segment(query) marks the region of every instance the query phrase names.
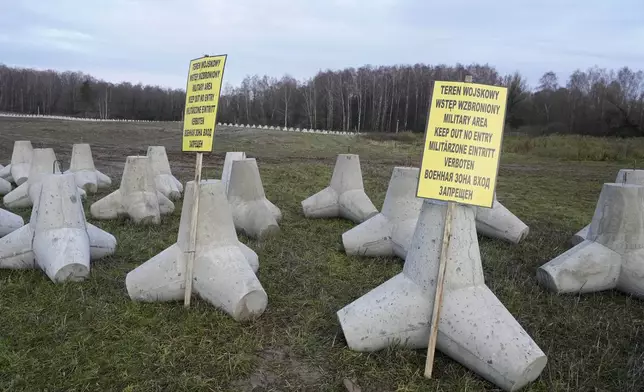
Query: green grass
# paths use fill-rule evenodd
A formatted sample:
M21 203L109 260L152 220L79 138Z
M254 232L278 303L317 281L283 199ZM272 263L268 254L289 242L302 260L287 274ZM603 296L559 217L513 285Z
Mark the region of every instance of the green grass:
M504 138L503 151L522 154L528 154L543 157L565 160L588 161L616 161L629 163L636 166L638 161L644 161L644 138L605 138L575 135L553 135L536 137L524 136L509 136Z
M351 222L338 219L307 220L302 216L300 201L328 185L336 154L348 151L360 154L366 191L378 208L382 204L393 166L418 164L421 139L391 140L353 139L335 136L247 131L219 133L216 137L215 154L205 157L205 177L218 178L224 151L239 150L257 158L267 197L282 209L281 234L263 243L241 237L260 257L259 279L270 297L267 311L254 322L239 323L196 297L188 311L179 303L146 304L130 302L125 287L125 274L176 241L181 204L157 226L134 226L128 220L91 222L114 234L119 241L117 254L92 264L91 277L84 282L55 285L40 271L0 271L0 391L344 391L343 378L354 378L364 391L493 391L498 389L439 352L431 381L423 377L425 350L392 349L370 354L349 351L334 312L401 271L403 262L394 258L347 257L342 250L340 234L354 226ZM506 153L502 160L497 197L532 229L528 238L517 246L485 238L479 238L486 283L549 357L544 373L525 391L639 391L644 383L644 307L641 302L615 291L577 296L557 296L540 289L535 280L536 268L569 248L569 237L590 221L602 183L612 181L621 164L604 162L561 162L538 157L532 149L528 154ZM183 181L191 177L192 158L181 158L177 142L168 137L169 154ZM101 129L96 129L84 140L108 147L120 141L101 137ZM37 139L39 123L26 130L22 122L13 140L26 133ZM149 137L159 141L169 130L150 130ZM148 141L142 139L127 146L142 150ZM112 150L113 161L124 161L124 152ZM105 191L86 200L85 206L105 195ZM57 133L57 123L47 123ZM28 218L28 209L19 212Z

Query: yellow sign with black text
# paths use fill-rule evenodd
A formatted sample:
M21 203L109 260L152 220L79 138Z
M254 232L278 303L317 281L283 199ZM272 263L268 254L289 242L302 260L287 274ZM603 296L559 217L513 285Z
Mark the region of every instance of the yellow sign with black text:
M227 55L218 55L199 58L191 61L189 71L186 92L182 144L182 152L211 152L212 148L216 122L216 118L224 70Z
M435 81L427 126L421 167L417 192L417 197L456 202L484 207L492 207L497 177L506 111L507 89L502 87L460 82L451 82Z

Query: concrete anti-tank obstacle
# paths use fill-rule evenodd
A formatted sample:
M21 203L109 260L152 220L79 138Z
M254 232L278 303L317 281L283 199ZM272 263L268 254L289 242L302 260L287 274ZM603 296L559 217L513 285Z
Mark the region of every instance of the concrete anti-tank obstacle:
M183 184L173 176L170 167L165 147L163 146L150 146L147 151L147 155L150 159L151 164L155 180L156 187L163 195L171 200L179 200L183 191Z
M19 186L26 182L28 178L32 159L33 149L32 145L30 141L15 141L10 164L0 170L0 178L10 182L14 182Z
M227 152L225 156L224 165L223 165L221 181L224 183L226 195L228 191L228 185L230 180L230 176L232 167L232 162L236 160L242 160L247 158L245 152Z
M5 210L0 209L0 238L1 238L20 228L24 226L24 221L21 216L17 215Z
M525 238L529 233L529 227L498 201L495 195L492 208L477 208L476 215L476 224L477 232L482 235L487 237L499 239L515 244L517 244Z
M74 144L72 150L72 156L69 170L65 171L73 174L78 187L89 193L96 193L100 189L106 188L110 187L112 182L110 178L96 169L94 163L90 145L88 144Z
M621 183L639 185L644 185L644 170L630 169L621 169L618 173L616 177L615 183ZM589 224L576 233L571 240L572 245L576 245L582 242L588 238L588 232L591 224Z
M253 158L232 161L230 177L227 189L227 198L232 210L235 228L252 238L260 238L269 233L279 231L278 223L282 216L280 209L266 198L256 160Z
M17 269L41 268L53 282L58 283L66 281L81 281L89 275L90 267L90 260L95 260L114 253L116 246L116 239L110 234L86 222L81 200L73 174L49 174L42 179L37 203L33 206L30 223L0 239L0 268Z
M197 223L193 283L193 292L208 302L221 309L238 321L259 317L264 311L267 305L268 297L255 274L259 265L257 255L253 251L238 240L233 222L232 213L228 205L222 182L218 180L202 181L199 187L199 214ZM186 194L183 205L177 242L148 261L127 274L126 285L131 300L148 302L165 301L183 300L185 287L186 252L191 251L189 241L193 196L196 188L194 180L186 184Z
M160 215L172 213L174 209L174 203L157 190L149 156L128 156L125 165L119 189L94 203L90 207L91 216L98 219L114 219L127 216L136 223L143 223L160 224Z
M12 189L12 184L8 181L1 178L0 179L0 196L2 196L8 194Z
M419 168L409 168L395 167L391 178L381 213L374 216L361 224L346 232L342 236L345 252L349 255L374 256L391 256L396 255L404 260L411 244L411 239L419 216L422 203L422 199L416 197L416 190L419 173ZM517 243L528 234L528 227L496 200L492 209L477 208L476 225L478 233L489 237L502 239L510 242Z
M387 256L396 255L404 260L410 247L414 231L416 227L422 204L422 199L416 197L416 190L419 174L419 168L403 167L394 167L381 212L343 234L342 239L345 251L350 255L375 256Z
M28 180L3 197L3 202L6 207L11 209L16 208L23 208L30 207L38 203L37 198L40 194L40 188L43 179L50 174L60 174L55 154L52 148L38 148L33 149L32 160L29 169ZM78 190L79 194L82 198L86 198L86 192L79 188Z
M330 185L326 188L301 202L304 215L308 218L323 218L342 217L353 221L357 223L361 223L378 213L376 208L364 191L359 156L354 154L340 154L337 158Z
M587 239L537 269L537 281L548 290L558 293L584 293L601 291L615 288L639 298L644 298L644 222L644 185L606 183L603 186L588 233Z
M515 391L536 379L545 367L547 359L544 353L485 284L476 232L473 208L456 204L452 218L452 236L448 247L442 308L438 329L437 349L506 391ZM417 349L427 347L442 241L447 204L424 201L408 255L402 272L339 311L337 315L349 347L357 351L374 351L398 344Z

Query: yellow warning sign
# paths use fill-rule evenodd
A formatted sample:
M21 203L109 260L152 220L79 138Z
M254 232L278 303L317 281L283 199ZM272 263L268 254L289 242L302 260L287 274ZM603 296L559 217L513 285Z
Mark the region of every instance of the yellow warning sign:
M499 163L506 109L507 89L502 87L460 82L449 82L435 81L425 137L425 141L417 193L417 197L456 202L484 207L491 207L493 202Z
M186 92L182 144L182 152L211 152L213 143L218 105L226 59L228 55L218 55L199 58L191 61L189 71Z

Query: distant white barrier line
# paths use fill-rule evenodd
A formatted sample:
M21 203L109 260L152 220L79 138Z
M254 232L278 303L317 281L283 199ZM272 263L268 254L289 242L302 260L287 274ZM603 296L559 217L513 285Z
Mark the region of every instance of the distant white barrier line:
M249 129L257 129L274 130L290 132L311 133L334 135L352 136L361 135L361 132L346 132L325 130L311 129L306 129L281 127L277 126L257 125L245 124L221 123L216 124L220 126L240 128Z
M43 115L39 115L5 112L0 112L0 117L36 118L45 119L53 119L71 121L98 122L130 122L163 123L179 123L182 121L161 121L126 119L112 119L86 118L65 116ZM242 124L223 123L217 123L217 126L235 127L240 128L256 129L275 130L291 132L310 133L315 133L335 135L353 136L362 134L359 132L343 132L326 130L291 128L275 126Z
M0 117L32 118L47 119L52 119L70 121L97 122L137 122L160 123L179 123L182 121L159 121L147 120L125 119L110 119L90 118L74 117L66 116L44 115L38 115L17 113L7 112L0 112Z

